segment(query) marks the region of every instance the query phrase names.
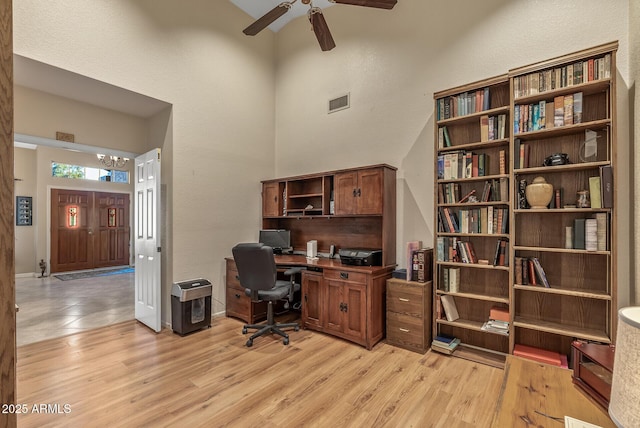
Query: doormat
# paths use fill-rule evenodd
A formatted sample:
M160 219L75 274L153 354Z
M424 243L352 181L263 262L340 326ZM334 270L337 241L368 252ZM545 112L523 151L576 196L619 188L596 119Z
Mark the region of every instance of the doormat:
M63 281L88 278L105 276L121 274L128 273L132 273L135 271L133 267L127 267L114 269L92 271L80 272L65 274L53 274L54 277Z

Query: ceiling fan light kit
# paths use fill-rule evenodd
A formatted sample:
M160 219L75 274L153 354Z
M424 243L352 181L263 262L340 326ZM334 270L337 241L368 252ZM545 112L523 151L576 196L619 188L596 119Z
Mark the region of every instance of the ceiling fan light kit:
M328 51L332 49L336 46L321 9L313 6L312 0L301 0L301 3L311 6L308 12L308 18L322 51ZM293 5L298 0L294 0L287 2L282 2L243 30L243 34L254 36L289 11ZM395 5L398 0L329 0L331 3L370 7L391 10Z

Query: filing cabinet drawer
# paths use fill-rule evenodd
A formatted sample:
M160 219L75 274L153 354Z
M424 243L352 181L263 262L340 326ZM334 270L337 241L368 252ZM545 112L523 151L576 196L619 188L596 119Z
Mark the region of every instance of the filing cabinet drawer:
M367 278L367 274L358 272L346 271L330 269L324 271L324 278L327 279L361 283L362 284L366 284Z
M423 319L406 315L391 312L387 312L387 343L423 353L426 352L425 323Z
M424 295L425 291L424 287L420 286L405 285L389 281L387 289L387 296L386 300L387 304L387 311L414 316L422 319L424 310Z

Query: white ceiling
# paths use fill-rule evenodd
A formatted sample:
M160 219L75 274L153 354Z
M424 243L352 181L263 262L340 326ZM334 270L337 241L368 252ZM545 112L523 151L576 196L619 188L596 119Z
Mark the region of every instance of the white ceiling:
M234 4L256 20L284 1L282 0L229 0ZM274 32L278 32L282 28L290 21L300 16L306 15L310 5L305 5L299 0L293 4L291 9L284 15L267 27ZM327 0L313 0L313 6L323 9L335 5Z
M170 106L168 103L119 87L28 58L14 54L14 84L34 89L109 109L144 118L149 118Z

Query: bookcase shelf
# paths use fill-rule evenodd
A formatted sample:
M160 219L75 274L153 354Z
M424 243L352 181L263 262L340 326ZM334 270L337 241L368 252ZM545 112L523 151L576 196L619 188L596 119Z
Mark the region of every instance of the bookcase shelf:
M601 120L597 120L575 124L527 132L522 132L515 134L515 138L523 140L546 138L568 135L578 133L587 130L596 130L611 126L611 119L603 119Z
M611 343L611 340L608 334L603 330L576 327L567 325L566 323L561 323L537 320L530 319L519 317L515 317L513 324L516 327L545 332L570 337L576 337L581 339L601 342L606 343Z
M523 246L513 246L514 250L519 251L545 252L554 253L584 254L587 255L611 255L611 251L593 251L577 249L572 249L549 247Z
M611 78L605 78L607 79L596 80L576 85L569 86L559 89L550 90L527 96L517 97L513 97L516 104L528 104L555 97L555 96L572 94L578 92L582 92L586 95L589 95L608 90L611 84Z
M575 208L578 192L594 190L591 178L603 183L603 168L616 172L616 61L617 41L511 71L509 75L513 83L511 109L528 112L532 106L539 111L546 109L545 118L524 124L526 132L512 132L511 189L517 203L512 204L511 228L512 266L522 262L522 267L511 275L512 338L511 351L517 343L569 355L571 341L577 339L609 343L615 338L617 298L615 249L616 241L615 188L611 192L613 203L606 205L603 198L597 200L596 208ZM520 209L523 199L522 190L535 176L541 176L559 192L560 204L548 209ZM577 230L586 237L587 230L581 224L591 218L600 219L597 228L603 227L607 229L599 238L599 251L590 251L574 234ZM527 274L535 276L538 285L522 284L517 275L525 279L524 269L530 259L538 262L548 280L549 288L543 286L536 270ZM535 83L549 85L540 78L562 71L562 87L542 92L535 89ZM572 163L556 166L541 166L546 157L555 153L566 153ZM586 130L596 132L591 156L585 156ZM596 185L596 199L604 195L604 188ZM518 96L522 84L530 95ZM588 74L577 74L588 65ZM521 116L516 126L522 126L525 117ZM571 84L571 79L577 79L579 84ZM534 90L527 87L533 82Z
M610 161L602 161L598 162L590 162L578 163L549 167L545 166L541 167L534 167L514 169L515 174L523 175L527 174L554 173L560 173L569 171L573 171L593 169L599 168L601 166L610 165Z
M442 291L444 290L436 290L437 295L445 295L447 294L461 297L471 299L487 301L508 304L510 299L508 297L490 295L486 294L471 293L457 292L457 293Z
M531 292L546 293L571 296L593 299L606 300L610 301L613 298L609 294L602 292L586 292L578 289L560 288L553 284L548 288L538 285L530 285L514 284L514 289L518 290L533 291Z
M439 148L438 151L439 153L443 153L451 151L462 150L472 150L476 148L484 148L493 147L508 146L510 140L507 138L503 139L497 139L488 141L480 142L475 142L464 144L458 144L448 147Z
M472 263L450 262L438 261L436 265L444 266L463 267L467 268L480 269L494 270L503 271L509 271L509 267L505 266L501 266L485 265L477 263Z
M509 80L506 74L454 88L434 94L436 109L452 98L466 98L468 94L484 93L491 101L488 109L463 116L439 120L435 124L435 158L444 157L446 179L438 177L438 171L435 172L436 249L439 240L446 242L463 242L460 246L464 258L465 246L474 247L478 260L488 260L492 264L500 248L506 265L509 260L508 245L501 245L510 241L511 235L507 229L505 234L502 224L509 226L508 212L510 208L509 173L508 162L511 144L511 117ZM473 263L462 263L450 255L440 257L436 254L434 265L434 315L440 307L440 297L451 296L461 317L454 321L433 317L433 334L451 335L459 338L461 343L452 355L499 367L504 365L505 354L509 352L509 336L482 330L483 324L489 320L490 310L494 307L508 307L510 302L509 276L510 266ZM454 173L447 175L447 156L457 151L464 151L464 178L448 178L462 176ZM453 215L460 216L459 230L475 230L480 233L447 232L452 226L441 225L438 218L448 222ZM452 202L474 193L478 201L466 202ZM454 292L452 284L442 285L446 281L451 281L452 271L456 271L455 278L458 283ZM442 135L445 126L451 146L442 146ZM496 230L504 233L487 233L491 230ZM462 228L467 221L470 229ZM476 156L478 173L476 177ZM460 159L456 162L460 169Z
M434 257L434 304L433 335L444 334L459 337L462 345L451 355L486 363L481 356L497 356L498 362L518 344L533 346L568 355L574 338L610 344L616 332L617 286L616 248L617 244L616 189L605 182L609 175L616 184L616 54L619 43L613 42L510 70L507 74L463 85L435 93L434 154L437 162L434 175L435 249L439 243L454 243L442 257ZM507 232L499 234L446 232L457 228L451 217L484 214L485 207L508 207ZM540 175L559 192L549 209L529 209L523 188ZM473 243L479 258L493 260L492 245L497 254L496 240L506 242L506 266L462 263L456 259L456 241L462 251ZM480 330L494 306L509 310L510 323L508 337ZM490 95L490 105L472 107L473 114L451 117L442 107L484 93ZM598 251L585 250L588 246L570 234L584 222L590 224L593 237L591 217L596 219L598 228L607 227L598 237ZM462 169L469 168L468 154L490 157L484 176L460 172L460 157L464 158ZM576 207L579 191L596 192L596 177L600 178L602 199L592 208ZM452 296L460 317L454 322L438 318L442 296ZM558 166L542 166L546 158L557 153L565 153L571 162ZM527 284L523 270L526 266L528 274L543 275L549 286ZM483 180L489 182L499 201L487 201ZM486 136L487 117L501 130ZM455 202L474 192L478 201ZM456 158L449 158L460 150L455 174ZM452 273L459 286L449 283ZM470 230L488 230L475 226ZM444 157L444 175L441 166ZM506 122L506 129L499 128Z
M469 178L447 179L438 179L436 183L449 183L454 182L461 183L465 182L484 181L488 180L504 178L509 178L508 174L495 174L497 175L492 175L473 177Z

